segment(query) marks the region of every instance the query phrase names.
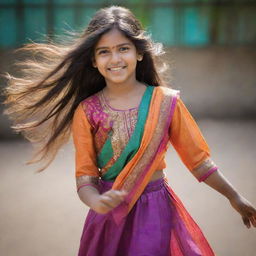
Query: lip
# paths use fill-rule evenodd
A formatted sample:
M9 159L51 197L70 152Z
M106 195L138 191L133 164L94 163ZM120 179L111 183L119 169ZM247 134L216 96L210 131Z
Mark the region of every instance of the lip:
M127 67L125 66L120 66L116 67L114 67L106 68L110 71L119 71Z

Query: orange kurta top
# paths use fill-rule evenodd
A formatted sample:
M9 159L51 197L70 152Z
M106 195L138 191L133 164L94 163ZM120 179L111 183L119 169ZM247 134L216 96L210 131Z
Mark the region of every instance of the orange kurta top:
M107 116L103 114L109 113L112 114L113 109L107 109L106 113L100 113L98 108L94 109L92 105L105 106L102 98L101 98L99 93L97 93L79 104L79 105L75 112L72 125L73 139L76 152L76 169L75 173L77 181L77 186L86 183L97 183L97 179L101 176L101 171L97 166L97 155L100 149L99 145L103 143L107 138L104 131L108 132L108 124L111 123L111 119L104 123L100 121ZM170 141L184 164L192 173L197 179L216 165L213 162L210 158L210 150L196 122L180 98L177 101L169 130ZM130 118L129 122L130 126L127 129L127 133L131 133L133 130L136 123L137 109L133 109L126 113L121 113L115 112L115 117L120 114L124 116L125 120ZM118 150L120 152L129 137L123 128L121 134L127 135L116 140L113 148ZM166 166L166 161L163 159L156 170L163 170ZM97 118L92 119L92 116L97 114Z

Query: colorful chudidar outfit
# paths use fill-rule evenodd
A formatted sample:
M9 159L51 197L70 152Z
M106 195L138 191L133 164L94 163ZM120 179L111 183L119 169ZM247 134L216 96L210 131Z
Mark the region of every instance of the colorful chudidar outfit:
M200 183L218 168L211 159L208 146L196 123L183 103L179 96L179 91L164 87L147 86L138 108L123 110L114 109L109 104L101 91L89 97L80 103L75 113L72 126L74 143L76 150L76 173L77 189L90 185L96 187L101 194L111 189L125 189L128 193L123 202L107 214L99 214L90 209L85 221L80 243L79 256L113 256L117 255L128 256L148 255L161 256L210 256L215 255L200 229L169 185L166 177L150 182L151 175L156 171L164 169L166 165L164 158L169 145L172 144L183 162Z

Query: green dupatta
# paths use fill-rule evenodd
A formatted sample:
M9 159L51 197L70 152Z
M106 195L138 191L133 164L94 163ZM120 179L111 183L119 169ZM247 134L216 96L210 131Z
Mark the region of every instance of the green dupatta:
M126 146L119 157L116 161L108 170L102 177L103 180L108 180L110 181L115 179L126 164L128 162L132 159L137 152L140 146L147 117L152 96L155 86L148 86L145 91L143 95L139 106L137 122L133 133ZM113 150L111 141L112 139L112 132L110 132L109 136L104 145L97 159L98 164L99 168L103 168L113 156Z

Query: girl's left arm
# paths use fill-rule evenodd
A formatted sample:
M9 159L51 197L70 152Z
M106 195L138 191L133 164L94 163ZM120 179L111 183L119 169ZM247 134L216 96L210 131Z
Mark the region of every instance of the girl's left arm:
M211 158L209 147L194 119L180 98L179 98L176 105L170 128L170 141L178 154L185 165L199 182L204 182L211 187L226 197L230 202L233 208L241 214L244 223L249 229L250 223L256 228L256 211L252 204L242 196L240 194L224 176Z
M242 196L232 185L219 170L217 170L207 178L204 181L207 185L211 187L226 197L230 202L230 203L235 210L239 212L242 217L243 223L249 228L251 227L251 223L255 228L256 226L256 210L251 203Z

